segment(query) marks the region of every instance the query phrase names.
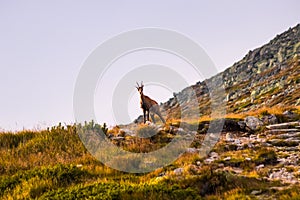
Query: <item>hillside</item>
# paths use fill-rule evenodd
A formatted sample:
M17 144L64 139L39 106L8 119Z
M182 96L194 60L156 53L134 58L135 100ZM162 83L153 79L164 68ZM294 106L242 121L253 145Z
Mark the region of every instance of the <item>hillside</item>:
M210 112L210 98L208 94L208 89L205 83L214 81L218 77L222 77L223 82L215 87L225 87L226 93L227 113L241 113L261 108L265 106L270 107L277 105L292 106L300 105L300 70L299 66L300 60L300 23L298 25L277 36L268 43L261 47L248 52L243 59L235 63L224 71L211 78L191 86L194 90L198 97L200 113L207 116ZM163 110L166 110L168 118L172 119L177 117L181 105L183 107L190 106L192 107L196 105L189 105L188 98L190 89L187 88L174 95L181 96L179 103L175 97L170 99L162 105Z
M180 106L194 108L188 98L180 98L180 104L175 97L162 105L168 118L166 125L144 124L133 123L129 125L118 126L108 129L105 124L101 125L90 122L83 124L65 125L59 124L46 130L26 130L15 133L11 132L0 132L0 199L142 199L270 199L300 199L300 144L300 107L299 103L300 87L300 24L277 36L267 44L248 53L243 59L224 71L209 79L191 86L196 92L202 117L180 122ZM106 153L115 158L113 164L127 169L156 166L159 161L170 155L161 154L157 159L152 157L146 162L138 162L125 154L119 154L101 146L105 136L112 144L132 153L149 153L167 146L174 140L193 140L181 155L170 164L146 173L127 173L107 167L93 156L95 152L101 154ZM209 123L223 120L210 118L210 101L207 88L205 83L215 79L221 75L224 81L216 87L224 87L226 91L227 113L222 132L218 137L208 130ZM207 143L205 137L213 137L216 143L203 155ZM188 97L190 89L187 88L174 96ZM181 142L174 150L180 149L185 142ZM83 141L88 141L91 147L83 145ZM106 135L98 135L102 130Z

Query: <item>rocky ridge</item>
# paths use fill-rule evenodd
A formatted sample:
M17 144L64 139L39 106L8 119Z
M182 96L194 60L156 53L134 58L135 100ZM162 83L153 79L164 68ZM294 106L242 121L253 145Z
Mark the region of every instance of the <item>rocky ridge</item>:
M224 71L211 78L191 86L178 93L174 93L174 97L162 104L162 110L166 111L167 118L175 118L180 116L180 109L188 107L192 108L195 106L199 107L201 114L205 115L210 113L210 101L209 92L207 87L207 83L216 82L215 88L223 87L226 92L226 99L223 100L227 103L227 112L243 112L257 109L264 106L285 105L300 105L300 27L300 23L298 25L277 36L268 43L261 47L248 52L243 59L235 63ZM191 91L191 87L198 97L199 105L191 105L189 98ZM215 81L221 78L224 81Z

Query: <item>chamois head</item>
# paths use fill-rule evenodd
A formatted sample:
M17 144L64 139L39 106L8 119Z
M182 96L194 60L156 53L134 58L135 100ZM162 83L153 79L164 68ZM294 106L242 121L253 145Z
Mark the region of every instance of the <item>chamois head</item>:
M137 83L136 89L137 87L138 92L141 94L143 94L143 88L144 86L142 81L140 86L138 83L139 82L135 82Z

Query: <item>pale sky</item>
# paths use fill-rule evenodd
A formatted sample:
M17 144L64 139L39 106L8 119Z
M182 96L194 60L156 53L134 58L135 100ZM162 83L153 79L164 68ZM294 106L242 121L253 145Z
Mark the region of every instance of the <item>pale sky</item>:
M137 0L111 1L66 1L62 0L42 1L28 1L0 0L0 7L0 112L0 129L11 130L26 128L36 128L54 125L60 122L68 124L74 122L73 109L73 93L77 76L84 61L97 46L108 39L125 31L146 27L155 27L177 31L191 38L201 46L214 62L220 72L241 59L247 52L268 42L277 35L300 22L300 0L281 0L223 1L219 0L201 1L158 0L146 1ZM104 118L110 113L102 113L98 109L95 113L100 113L99 122L113 124L112 117ZM135 111L130 113L133 118L141 113L137 104ZM167 100L167 96L161 97L157 96L159 102ZM190 85L198 81L191 77ZM138 103L138 98L132 101ZM139 97L133 95L133 99Z

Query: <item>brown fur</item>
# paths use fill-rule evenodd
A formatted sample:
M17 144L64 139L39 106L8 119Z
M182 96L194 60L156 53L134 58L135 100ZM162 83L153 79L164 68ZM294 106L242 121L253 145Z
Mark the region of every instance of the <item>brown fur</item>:
M144 86L142 82L140 87L138 83L137 84L138 87L136 87L140 94L140 101L141 107L143 111L144 121L145 124L148 119L149 122L149 116L150 112L152 113L151 116L152 122L155 123L154 113L155 115L156 113L164 124L165 122L165 121L162 116L160 111L158 103L154 100L147 96L143 94L143 88Z

